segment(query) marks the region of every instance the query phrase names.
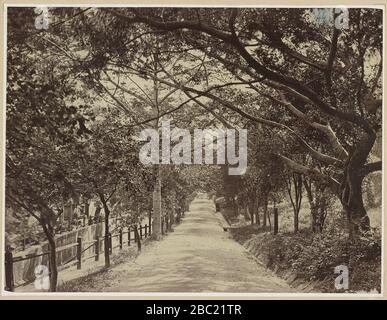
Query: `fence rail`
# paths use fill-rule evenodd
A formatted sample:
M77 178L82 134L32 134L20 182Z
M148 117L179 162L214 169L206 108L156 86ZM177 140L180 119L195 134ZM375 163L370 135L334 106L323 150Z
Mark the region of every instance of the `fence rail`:
M125 242L129 248L132 242L136 243L139 251L141 250L141 241L151 235L151 226L147 224L138 226L134 225L127 227L126 232L121 229L117 233L113 235L110 232L107 237L105 236L101 238L97 235L94 240L83 242L81 237L78 237L76 242L62 246L56 249L56 254L64 250L76 247L76 255L72 257L62 264L58 265L58 267L63 267L72 264L76 264L78 270L82 268L82 262L93 258L98 262L100 253L104 252L104 245L100 245L106 240L109 244L109 254L113 254L113 249L119 248L122 250ZM47 255L50 256L50 252L45 252L37 254L30 254L26 256L13 256L13 254L9 247L7 247L5 255L5 291L14 291L14 289L20 287L30 284L36 280L29 280L21 284L15 285L14 278L13 267L14 263L26 260L33 259ZM93 254L84 256L84 252L93 248L94 250ZM112 244L112 238L115 238L118 237L118 244L113 247ZM123 240L124 235L127 235L127 242ZM133 232L133 239L131 235Z

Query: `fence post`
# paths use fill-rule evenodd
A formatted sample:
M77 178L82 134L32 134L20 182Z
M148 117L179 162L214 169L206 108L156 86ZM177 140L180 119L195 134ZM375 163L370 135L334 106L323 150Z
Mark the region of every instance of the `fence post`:
M164 217L162 217L161 226L161 233L163 236L164 232Z
M143 233L142 230L143 228L141 224L140 225L140 229L139 227L140 233L140 239L144 238L143 237Z
M100 243L99 237L97 234L95 241L96 241L95 246L95 261L98 261L99 259L99 253L100 249L99 251Z
M77 268L78 270L81 269L82 261L82 239L83 238L79 237L77 239L77 249L76 253L77 259Z
M5 256L5 281L6 287L5 285L5 290L10 291L14 291L14 287L13 270L13 255L10 246L8 245L6 249Z
M121 250L123 246L122 241L123 243L122 239L123 241L122 236L122 229L120 229L119 232L119 242L120 248Z
M131 240L131 228L129 225L128 230L128 246L130 246Z
M146 223L144 227L145 229L145 238L147 238L148 232L148 226Z
M112 247L112 236L110 232L109 234L108 240L109 242L109 254L112 254L112 250L113 252Z
M274 235L278 234L278 208L274 208Z
M138 251L141 251L141 242L138 232L138 228L136 224L135 226L134 229L135 227L134 233L135 231L135 239L137 243L138 249Z

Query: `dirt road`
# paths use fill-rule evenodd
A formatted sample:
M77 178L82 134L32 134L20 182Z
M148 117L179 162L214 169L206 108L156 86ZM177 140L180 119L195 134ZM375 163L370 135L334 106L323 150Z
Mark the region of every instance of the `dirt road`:
M223 230L219 216L215 214L212 202L206 199L197 199L190 205L190 211L186 215L183 222L179 225L161 241L150 243L135 260L122 263L101 274L93 276L86 282L92 285L81 289L85 291L132 292L247 292L251 293L268 292L291 292L292 290L285 281L271 274L255 262L242 246L230 238L229 233Z

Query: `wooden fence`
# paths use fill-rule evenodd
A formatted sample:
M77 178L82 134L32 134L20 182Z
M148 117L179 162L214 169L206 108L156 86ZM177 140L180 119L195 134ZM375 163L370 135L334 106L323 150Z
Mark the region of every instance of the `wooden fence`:
M56 249L56 255L65 250L76 248L75 255L60 265L57 269L73 265L77 265L77 269L81 269L83 262L93 258L97 261L99 261L100 254L104 252L104 241L107 241L109 245L109 254L112 254L115 248L123 249L124 245L130 246L134 243L137 244L138 250L141 250L141 240L150 236L151 234L151 225L146 224L139 226L135 225L128 227L126 231L120 230L115 234L109 233L109 236L100 237L97 235L94 240L85 242L81 237L78 237L76 242L62 246ZM10 291L14 291L15 288L25 286L35 281L35 279L27 281L21 284L15 285L14 282L14 263L41 257L49 257L50 252L46 252L24 256L13 256L12 251L7 247L5 255L5 290ZM112 239L118 238L118 244L114 245ZM167 230L169 227L167 221ZM124 240L124 236L128 237Z

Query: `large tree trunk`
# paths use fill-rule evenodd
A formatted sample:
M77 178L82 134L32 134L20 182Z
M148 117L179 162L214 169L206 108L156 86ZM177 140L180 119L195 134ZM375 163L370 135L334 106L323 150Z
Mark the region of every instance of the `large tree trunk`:
M342 185L341 196L341 201L344 210L347 216L348 229L350 236L358 235L359 234L368 231L370 226L370 222L363 202L362 183L363 177L359 176L356 172L348 172L348 170L345 174L345 179Z
M99 196L102 203L103 204L104 212L105 219L104 220L105 231L104 236L104 249L105 267L108 268L110 267L110 253L109 238L110 234L109 225L109 219L110 211L104 197L103 193L100 193Z
M364 206L363 199L362 184L364 177L364 175L361 170L365 163L377 136L368 134L363 136L350 153L345 168L340 190L341 201L343 208L347 215L349 236L352 237L361 233L369 230L370 226L370 221Z

